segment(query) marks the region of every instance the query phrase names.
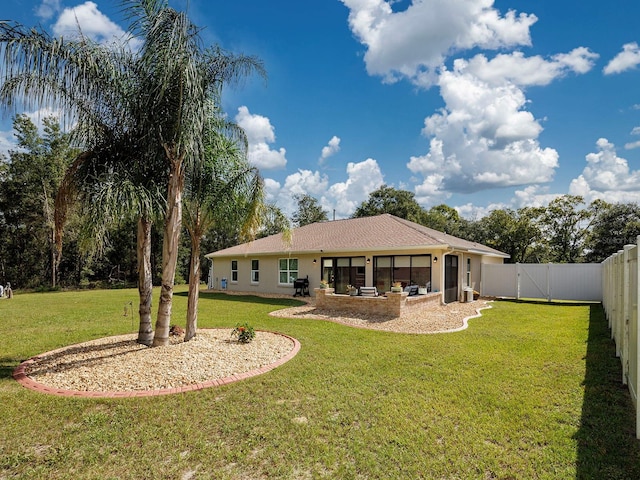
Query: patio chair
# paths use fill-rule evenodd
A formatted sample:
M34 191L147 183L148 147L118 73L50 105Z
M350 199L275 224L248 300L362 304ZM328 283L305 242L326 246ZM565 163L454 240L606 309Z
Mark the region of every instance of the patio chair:
M417 295L418 293L418 285L407 285L403 291L409 294L409 296Z
M370 287L366 287L362 286L364 287L360 287L360 295L362 296L373 297L377 297L378 295L377 288L374 286Z

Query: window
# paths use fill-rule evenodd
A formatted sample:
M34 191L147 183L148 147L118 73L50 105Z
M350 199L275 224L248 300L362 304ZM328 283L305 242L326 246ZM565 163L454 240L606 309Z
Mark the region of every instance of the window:
M323 277L337 293L344 293L348 285L352 285L356 287L365 286L365 269L366 259L363 255L362 257L335 257L322 259L322 267Z
M466 271L466 285L470 287L471 285L471 259L469 258L467 258Z
M286 259L279 259L279 284L289 285L293 284L298 277L298 259L292 258Z
M259 281L259 260L252 260L251 263L251 282L254 283L258 283Z
M409 285L430 286L431 282L431 255L401 256L384 256L374 257L374 285L381 291L388 291L394 282L401 282L404 286Z
M374 257L374 284L377 288L379 292L384 292L389 291L392 284L392 257L388 256L383 257Z
M232 260L231 263L231 281L233 282L237 282L238 280L238 261L236 260Z

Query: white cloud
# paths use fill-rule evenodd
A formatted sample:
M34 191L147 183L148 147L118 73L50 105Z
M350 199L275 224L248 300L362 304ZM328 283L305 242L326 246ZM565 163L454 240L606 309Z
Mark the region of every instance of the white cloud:
M288 176L285 180L283 185L271 179L265 180L268 201L275 201L285 214L290 216L298 206L292 197L297 194L308 194L318 199L321 206L328 212L332 219L334 210L337 219L350 216L361 203L369 198L369 194L381 186L384 182L382 173L377 162L371 159L355 163L351 162L346 166L347 181L330 184L327 176L317 171L301 170Z
M601 199L611 202L640 202L640 170L630 170L627 160L618 156L614 145L604 138L600 138L596 143L597 152L586 155L587 164L580 176L571 182L569 190L570 194L583 196L587 202L597 199Z
M333 136L325 147L322 148L321 156L319 160L320 165L324 164L327 158L339 152L341 139L337 136Z
M314 172L307 170L299 169L299 171L286 177L284 188L292 195L299 195L308 194L313 196L324 193L328 186L328 177L325 175L321 175L318 171Z
M418 197L442 196L449 192L470 192L491 188L524 185L551 181L558 164L558 153L553 149L540 147L538 140L542 127L530 112L524 110L526 99L522 90L512 83L504 81L488 83L467 71L468 62L457 61L453 71L443 70L439 79L441 95L447 105L441 111L426 118L423 134L430 139L430 149L425 155L411 157L407 166L413 173L422 175L426 181L415 189Z
M269 178L264 178L265 200L269 203L277 203L278 195L281 188L281 184L277 181L273 179Z
M348 179L344 182L333 184L329 189L326 195L323 195L322 204L329 206L331 210L335 209L336 214L338 218L350 216L362 202L368 200L369 194L384 184L383 176L379 166L376 160L370 158L366 160L358 163L349 162L347 166L347 170Z
M285 180L283 185L271 179L266 179L265 184L268 201L273 201L282 209L285 214L290 216L298 207L293 196L308 194L316 198L320 198L327 190L329 184L327 175L321 175L318 171L314 172L308 170L300 169L295 173L288 175Z
M540 56L525 57L522 52L515 52L508 54L500 54L489 60L480 53L468 61L459 59L455 61L455 69L467 71L482 80L494 85L510 82L520 86L547 85L554 80L571 72L583 74L591 69L598 55L583 47L579 47L566 54L557 54L547 60Z
M242 106L238 108L238 113L235 118L236 123L243 128L247 136L249 144L248 157L249 161L255 166L261 169L273 169L286 167L287 162L285 149L272 150L269 145L275 142L276 139L273 126L271 124L269 118L255 114L251 114L246 106Z
M636 141L634 142L626 143L624 147L625 149L629 150L633 149L638 148L640 147L640 141ZM634 127L631 132L631 135L640 135L640 127Z
M509 206L501 203L497 204L491 204L484 207L475 205L471 203L468 203L463 205L454 207L455 209L461 217L471 220L477 220L490 214L492 210L508 208Z
M127 38L127 34L122 28L112 21L98 9L97 4L91 1L88 1L75 7L71 8L65 8L60 15L52 28L54 35L68 37L77 37L79 34L78 27L83 35L99 43L110 43L122 41Z
M640 64L640 46L635 42L624 44L623 47L623 51L619 53L604 67L603 72L607 75L620 73L633 68Z
M454 52L476 48L493 49L531 44L529 28L537 21L536 15L518 14L511 10L502 16L493 6L493 0L414 0L406 10L394 13L388 0L341 0L350 9L349 24L353 33L367 49L364 59L369 74L383 76L387 82L393 82L406 77L416 84L426 86L432 85L436 79L435 73L447 56Z
M436 173L425 175L423 182L415 187L415 199L421 206L432 206L442 202L450 197L452 195L444 188L444 175Z
M562 195L558 193L549 193L549 189L547 186L531 185L521 190L517 190L514 197L511 201L511 208L517 209L525 207L540 207L548 205L552 201Z
M34 9L35 15L39 18L43 20L48 20L50 19L61 10L60 0L42 0L41 4Z

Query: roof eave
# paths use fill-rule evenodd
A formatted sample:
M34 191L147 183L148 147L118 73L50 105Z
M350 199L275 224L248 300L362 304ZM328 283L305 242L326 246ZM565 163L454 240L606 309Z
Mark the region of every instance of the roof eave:
M216 258L222 258L238 256L242 256L259 255L263 256L284 255L308 255L315 254L319 255L336 254L347 252L363 253L372 251L379 252L413 251L428 250L444 250L452 247L448 244L438 244L434 245L416 245L406 246L384 247L364 247L344 249L324 249L302 250L279 251L257 252L235 253L223 253L215 252L204 255L208 259Z

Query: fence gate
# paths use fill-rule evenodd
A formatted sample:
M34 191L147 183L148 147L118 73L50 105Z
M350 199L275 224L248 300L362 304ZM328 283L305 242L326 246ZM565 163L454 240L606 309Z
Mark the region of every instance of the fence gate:
M602 301L602 264L483 264L481 272L481 294L485 296L507 297L516 299L527 298L537 299L542 298L548 300Z

